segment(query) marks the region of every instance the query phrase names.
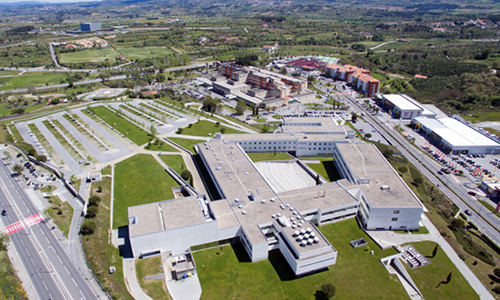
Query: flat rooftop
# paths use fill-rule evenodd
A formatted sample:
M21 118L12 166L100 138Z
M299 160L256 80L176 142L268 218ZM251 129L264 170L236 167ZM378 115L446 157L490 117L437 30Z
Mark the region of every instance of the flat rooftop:
M227 143L242 141L256 141L254 142L263 141L296 141L300 142L305 141L344 141L348 142L347 136L339 134L330 134L308 135L303 134L281 133L276 133L274 134L223 134L222 139Z
M322 133L347 134L349 133L354 134L354 130L346 125L340 125L341 121L331 117L311 118L313 117L306 117L302 118L285 118L282 127L282 133Z
M404 97L404 96L396 94L390 94L388 95L383 95L383 98L387 100L397 107L404 111L422 111L423 109L415 104L411 101Z
M206 221L199 204L197 196L192 196L183 198L158 202L129 207L128 212L129 220L134 217L134 221L129 226L129 233L131 237L138 236L155 232L193 225L203 223Z
M304 213L307 211L321 209L328 209L334 207L338 207L350 204L357 205L357 201L349 192L336 182L331 182L325 184L312 186L298 190L286 191L278 194L283 201L296 208L299 212Z
M273 188L277 193L300 189L316 185L316 180L303 169L295 160L294 160L284 162L280 161L266 161L256 162L255 164L264 178Z
M362 187L363 191L367 197L371 205L377 207L421 207L420 201L417 198L392 167L376 148L376 146L368 143L352 143L348 144L336 144L350 170L356 179L361 178L363 179L370 178L370 184L362 184L352 188ZM387 190L380 189L384 184L391 188ZM350 187L345 188L350 189Z
M453 118L444 118L432 119L424 117L418 117L413 120L420 123L425 127L433 131L443 139L450 145L456 147L488 146L500 147L500 144L499 144L486 136L467 125Z

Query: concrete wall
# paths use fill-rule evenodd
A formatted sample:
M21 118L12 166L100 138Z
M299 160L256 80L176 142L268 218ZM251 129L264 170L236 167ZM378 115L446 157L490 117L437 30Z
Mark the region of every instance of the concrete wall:
M421 216L423 212L423 208L413 207L408 208L398 207L389 207L385 208L375 207L371 207L368 220L365 223L367 230L417 230L419 227L419 221L421 220ZM399 213L395 213L395 211L399 211Z
M218 241L219 237L217 227L217 222L213 221L190 226L177 228L171 230L159 231L159 232L130 238L132 250L134 257L140 257L141 253L150 251L156 249L160 249L161 252L172 251L172 253L182 253L190 247L193 246Z

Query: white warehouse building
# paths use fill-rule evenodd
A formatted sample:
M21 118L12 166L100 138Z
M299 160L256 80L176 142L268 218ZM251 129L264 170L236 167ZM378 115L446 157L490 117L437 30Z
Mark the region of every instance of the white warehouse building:
M494 140L468 125L454 118L440 118L434 119L423 117L417 117L412 119L411 125L417 130L421 130L428 139L439 147L442 148L444 153L461 154L500 154L500 144Z

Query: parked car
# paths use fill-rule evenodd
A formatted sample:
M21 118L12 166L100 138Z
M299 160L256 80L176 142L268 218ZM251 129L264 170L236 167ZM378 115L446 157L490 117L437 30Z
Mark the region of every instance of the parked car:
M2 210L1 214L3 215L1 216L6 216L7 215L7 211L5 210L6 209Z
M468 194L472 196L476 196L476 192L472 191L468 191Z
M472 212L471 214L470 210L465 210L464 213L468 216L472 216Z

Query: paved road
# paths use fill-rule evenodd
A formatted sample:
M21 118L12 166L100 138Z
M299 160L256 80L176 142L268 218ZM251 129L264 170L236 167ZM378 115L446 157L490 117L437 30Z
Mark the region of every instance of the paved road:
M500 228L500 220L486 209L482 209L482 205L474 199L468 195L466 190L455 179L448 175L440 176L436 173L443 167L413 146L405 139L394 130L385 124L380 122L352 98L345 95L338 95L342 98L366 113L365 120L381 133L384 138L386 138L389 143L393 145L433 183L462 210L473 208L475 211L469 219L484 233L500 246L500 235L498 231ZM456 192L460 197L455 194Z
M29 262L31 259L31 254L41 253L48 261L48 269L43 268L47 266L38 262L32 261L33 266L38 270L39 274L45 270L57 276L58 280L62 283L62 293L69 295L71 299L97 299L96 295L89 285L87 280L79 269L75 265L49 227L45 222L41 222L29 227L27 235L25 230L23 231L26 236L32 237L35 241L35 252L31 253L26 253ZM18 177L12 178L11 172L6 165L1 164L0 169L0 179L6 186L9 191L2 191L10 195L13 206L10 207L12 216L16 216L16 212L20 214L22 219L40 213L33 204L30 199L25 193L22 186L18 180L23 180ZM45 290L52 294L61 293L60 289L52 287L44 286ZM40 299L62 299L67 298L59 295L55 297L45 297ZM2 204L3 203L7 197L1 197ZM24 255L20 250L21 260Z
M30 235L26 230L21 230L11 235L11 241L22 263L25 270L28 275L39 299L64 299L63 293L58 286L51 270L45 263L37 249ZM20 219L4 192L2 187L0 190L0 208L6 210L8 215L1 218L5 226L18 222Z

